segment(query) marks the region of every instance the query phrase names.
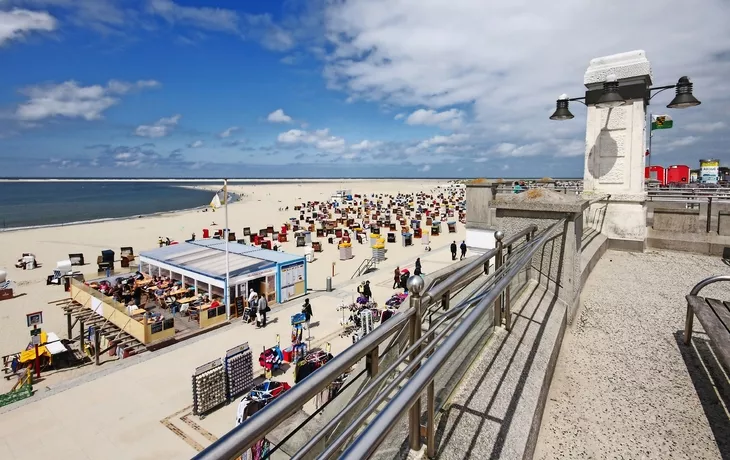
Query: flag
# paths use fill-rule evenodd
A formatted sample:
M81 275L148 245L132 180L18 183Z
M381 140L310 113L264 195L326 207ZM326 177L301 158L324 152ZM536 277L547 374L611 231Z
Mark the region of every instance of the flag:
M673 127L673 122L672 118L668 115L652 115L651 130L662 129L669 129Z
M649 156L650 154L650 152L648 148L645 153L645 156Z

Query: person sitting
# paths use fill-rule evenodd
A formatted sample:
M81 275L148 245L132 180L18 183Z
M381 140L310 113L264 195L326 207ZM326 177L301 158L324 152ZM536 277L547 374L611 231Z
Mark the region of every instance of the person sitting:
M219 305L220 307L220 303L217 298L218 297L214 297L212 302L211 303L209 308L217 308Z

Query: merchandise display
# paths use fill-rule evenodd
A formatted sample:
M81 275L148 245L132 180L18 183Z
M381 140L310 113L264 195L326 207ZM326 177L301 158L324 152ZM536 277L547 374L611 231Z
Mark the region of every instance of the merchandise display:
M197 368L192 378L193 394L193 413L196 415L201 415L213 409L227 401L226 388L226 380L225 371L222 362L219 358Z
M247 342L227 351L224 360L226 373L227 393L228 401L239 395L248 391L253 387L253 368L252 353Z

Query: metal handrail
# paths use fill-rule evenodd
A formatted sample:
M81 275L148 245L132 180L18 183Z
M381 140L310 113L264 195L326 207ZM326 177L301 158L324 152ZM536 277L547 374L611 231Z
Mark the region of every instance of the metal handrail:
M719 282L726 281L730 281L730 275L717 275L705 279L696 284L691 290L689 295L697 296L702 289L707 286Z
M308 401L328 387L331 382L366 356L375 350L390 337L394 336L388 347L393 346L416 312L413 306L401 311L348 348L316 372L276 399L263 410L259 412L246 422L234 428L205 450L194 457L194 459L225 459L237 457L266 435L272 428L282 423L295 413ZM431 286L446 277L442 284L447 284L450 290L459 284L461 277L465 276L501 252L497 249L492 249L465 267L439 276L429 283ZM537 228L534 224L514 235L503 240L500 248L513 244L521 238L533 235ZM443 315L440 324L463 310L454 308L451 313ZM434 296L433 300L440 299L440 295L449 291L444 291L431 289L431 291L440 292L439 296ZM420 307L429 306L427 299L421 298ZM404 357L411 353L403 353ZM418 317L423 318L419 312Z
M370 413L374 412L392 390L408 375L417 367L419 362L445 337L458 321L460 315L467 310L469 306L482 297L476 296L462 301L452 309L445 313L434 322L419 340L412 344L386 369L378 374L376 379L371 382L331 420L293 456L292 460L302 459L319 441L332 432L334 428L347 414L353 408L382 383L414 352L419 351L419 347L426 342L428 343L425 349L390 381L387 387L381 390L374 400L351 422L346 430L338 436L336 440L328 446L326 450L321 454L320 458L328 458L337 451L342 444L353 434ZM448 318L454 320L434 338L429 339ZM496 256L498 251L494 249L491 254ZM490 281L495 280L492 276Z
M452 274L443 282L438 284L427 291L422 298L422 302L427 303L439 298L444 294L451 290L455 285L471 272L482 266L491 259L494 255L492 251L488 251L480 256L474 261ZM537 226L533 224L502 241L502 246L506 247L512 244L521 238L525 237L537 230Z
M280 396L266 407L244 423L232 429L209 447L194 457L194 459L231 459L239 456L256 442L264 437L274 427L279 425L299 410L303 404L313 398L322 391L334 380L376 348L398 329L409 321L414 312L413 307L402 312L398 312L384 324L378 327L331 360L327 364Z
M408 382L344 452L340 458L347 459L358 459L370 457L376 450L384 438L392 429L401 416L408 412L413 404L420 398L427 385L434 379L439 369L455 351L478 321L482 319L489 309L526 264L530 263L534 255L552 235L554 229L564 224L566 219L562 219L552 225L535 240L531 241L530 247L498 282L490 292L469 314L430 357L425 361Z

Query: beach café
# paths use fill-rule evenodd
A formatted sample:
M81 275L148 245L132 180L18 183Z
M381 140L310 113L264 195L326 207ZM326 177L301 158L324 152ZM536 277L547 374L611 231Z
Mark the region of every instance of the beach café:
M229 253L228 257L232 316L241 316L236 298L247 298L250 289L255 290L260 296L265 295L269 303L282 303L290 299L306 293L307 285L307 269L305 257L285 253L233 242L228 242ZM194 288L196 296L200 291L223 298L226 279L226 265L225 242L219 239L202 239L141 252L139 271L152 276L167 276Z

